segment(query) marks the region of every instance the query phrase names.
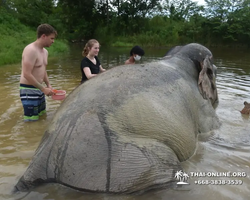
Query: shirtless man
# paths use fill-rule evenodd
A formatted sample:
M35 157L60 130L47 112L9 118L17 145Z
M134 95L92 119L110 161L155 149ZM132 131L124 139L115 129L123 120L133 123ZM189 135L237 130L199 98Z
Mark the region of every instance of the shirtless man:
M55 37L57 36L57 32L53 27L48 24L40 24L37 29L37 37L36 41L26 46L23 51L22 58L22 71L20 79L20 97L23 105L24 111L24 121L34 121L38 120L41 115L46 112L46 106L45 95L50 96L53 94L53 90L49 82L48 76L47 74L46 67L48 63L48 51L43 47L50 47L54 41ZM43 81L47 87L42 86Z

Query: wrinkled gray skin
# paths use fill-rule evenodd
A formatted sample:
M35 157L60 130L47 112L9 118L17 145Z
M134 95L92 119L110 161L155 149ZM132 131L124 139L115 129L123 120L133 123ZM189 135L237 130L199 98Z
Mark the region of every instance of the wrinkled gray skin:
M162 60L143 65L126 65L113 68L84 83L75 89L64 101L56 113L41 142L28 168L14 188L18 190L24 191L45 182L55 182L84 191L111 193L127 193L140 192L155 188L175 186L174 173L181 169L180 162L187 160L195 153L197 134L207 132L219 127L219 123L213 105L217 100L217 92L215 82L215 77L210 59L212 55L208 49L198 44L188 44L173 54L169 52Z

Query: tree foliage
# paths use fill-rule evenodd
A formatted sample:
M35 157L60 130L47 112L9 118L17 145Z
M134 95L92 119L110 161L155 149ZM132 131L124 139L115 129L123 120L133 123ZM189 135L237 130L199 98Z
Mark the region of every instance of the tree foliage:
M95 37L106 41L110 41L121 38L129 38L130 40L143 42L147 44L164 45L171 43L199 42L205 44L246 44L250 45L250 0L205 0L206 6L199 6L194 0L2 0L0 6L5 7L18 19L24 24L34 28L41 23L49 23L56 27L60 36L72 40L86 39Z
M180 21L184 21L188 19L192 16L196 14L198 14L202 12L203 8L202 6L198 6L197 3L198 2L194 2L191 0L165 0L162 8L164 15L165 15L174 20Z
M47 21L50 16L53 12L53 1L51 0L6 0L9 4L9 9L12 9L18 19L23 23L30 26L36 26L43 22L43 21Z
M246 44L250 45L250 36L249 38L250 30L250 0L204 0L207 4L205 13L207 18L206 28L213 33L212 34L213 42L227 43L231 43Z

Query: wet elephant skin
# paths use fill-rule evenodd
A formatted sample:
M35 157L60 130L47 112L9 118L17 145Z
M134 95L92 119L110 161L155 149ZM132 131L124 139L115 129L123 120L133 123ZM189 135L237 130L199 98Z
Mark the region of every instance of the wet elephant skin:
M57 111L52 121L46 131L26 171L15 186L16 190L23 191L28 190L42 183L55 182L83 191L110 193L129 193L140 192L155 188L170 187L175 184L174 174L181 169L180 163L191 157L195 153L197 136L217 128L220 124L214 109L213 105L218 99L212 60L212 53L204 46L193 43L182 47L159 60L142 65L127 65L115 67L87 81L78 87L68 95Z

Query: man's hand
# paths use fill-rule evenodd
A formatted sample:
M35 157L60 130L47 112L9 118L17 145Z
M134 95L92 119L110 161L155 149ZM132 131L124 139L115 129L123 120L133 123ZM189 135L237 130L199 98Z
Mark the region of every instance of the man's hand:
M40 90L45 94L45 95L50 96L54 94L53 89L52 88L44 87Z
M49 84L48 83L47 88L53 89L51 85Z

